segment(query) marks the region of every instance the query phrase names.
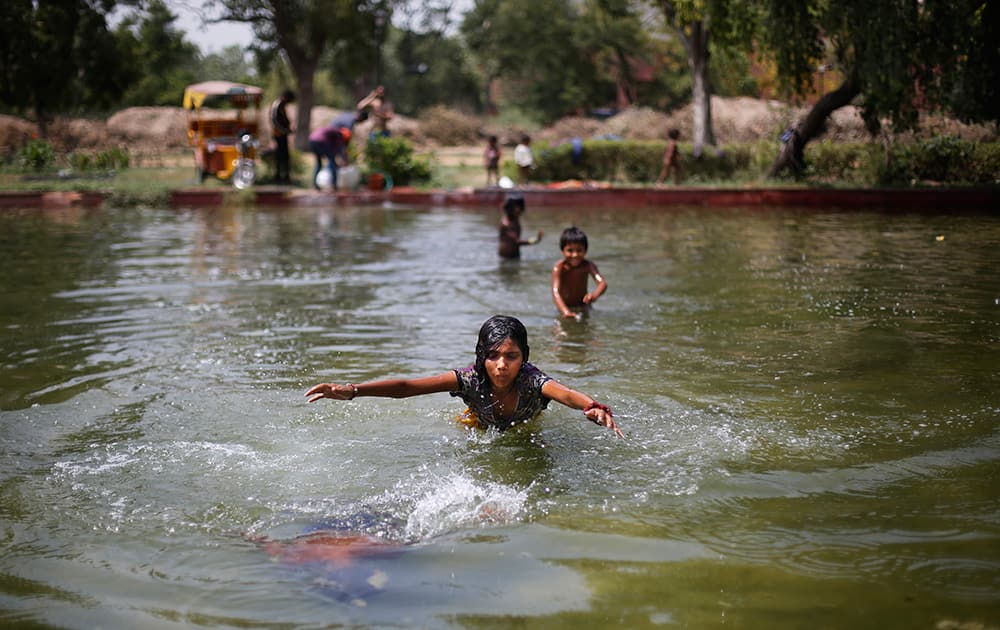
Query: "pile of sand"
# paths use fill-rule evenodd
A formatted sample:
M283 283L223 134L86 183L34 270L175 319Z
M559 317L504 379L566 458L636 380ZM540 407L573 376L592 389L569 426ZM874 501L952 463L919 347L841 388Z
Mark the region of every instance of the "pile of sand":
M187 149L186 112L180 107L136 107L120 111L106 120L56 118L49 126L49 140L57 151L99 151L114 147L126 147L137 163L154 164L167 156L182 153ZM605 120L574 116L565 118L544 129L529 132L536 140L555 145L573 137L586 139L612 137L634 140L664 140L670 128L678 128L683 142L693 139L691 104L668 113L642 107L627 109ZM528 130L515 126L500 126L493 119L476 117L443 107L434 107L416 119L396 114L389 124L393 134L411 141L419 151L439 147L480 145L488 135L498 135L502 146L514 146ZM733 98L712 97L713 126L719 144L754 142L763 139L777 139L785 128L804 115L806 110L778 102L741 97ZM843 107L833 114L822 137L835 142L856 142L870 139L856 107ZM948 134L976 141L997 141L997 128L984 125L965 125L950 119L928 117L921 126L920 135ZM11 116L0 116L0 159L12 157L37 134L37 127L29 121ZM320 128L342 111L318 105L312 111L310 128ZM372 126L372 120L355 126L355 137L367 138ZM261 139L271 138L266 116L262 116ZM295 125L296 110L290 106L289 113Z

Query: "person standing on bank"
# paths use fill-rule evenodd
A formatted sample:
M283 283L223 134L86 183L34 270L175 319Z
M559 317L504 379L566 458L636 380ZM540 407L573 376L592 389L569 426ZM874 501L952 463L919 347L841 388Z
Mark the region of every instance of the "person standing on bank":
M287 184L291 183L290 172L290 160L289 137L294 131L291 125L286 108L289 103L295 102L295 93L287 88L272 105L270 111L270 121L272 134L276 147L275 155L276 165L276 181L280 184Z
M531 176L531 171L535 165L533 153L531 147L531 139L529 135L525 134L521 137L521 142L515 147L514 156L514 160L518 168L519 174L519 183L523 185L529 183Z
M570 388L556 381L528 362L529 352L526 329L520 321L510 316L494 315L481 326L475 353L475 362L467 367L421 378L383 380L357 384L319 383L305 393L311 403L321 399L350 400L365 396L403 398L439 392L450 392L452 396L461 398L469 407L458 421L468 426L480 428L493 427L500 431L531 420L554 400L568 407L582 411L585 418L612 431L619 437L624 437L608 406L597 402L588 395Z
M352 133L346 128L339 128L331 125L314 131L309 137L310 146L315 158L315 169L313 175L313 185L315 189L320 190L318 176L323 168L323 162L326 158L329 173L331 186L334 191L338 191L338 168L337 159L339 155L345 162L349 163L347 148Z
M671 170L673 171L675 185L680 185L682 176L679 148L677 144L680 134L679 129L671 129L668 133L669 141L663 155L663 166L656 182L657 185L661 185L665 180Z

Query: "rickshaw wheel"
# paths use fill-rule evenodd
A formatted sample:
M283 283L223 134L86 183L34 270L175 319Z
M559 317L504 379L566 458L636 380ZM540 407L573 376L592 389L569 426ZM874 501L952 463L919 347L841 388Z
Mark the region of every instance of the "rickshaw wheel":
M240 190L246 189L253 185L256 179L256 171L254 161L247 159L240 159L232 176L234 187Z

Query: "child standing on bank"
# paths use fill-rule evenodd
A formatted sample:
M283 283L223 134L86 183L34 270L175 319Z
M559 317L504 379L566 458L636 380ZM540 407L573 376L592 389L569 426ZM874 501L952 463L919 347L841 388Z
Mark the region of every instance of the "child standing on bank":
M515 147L514 156L514 160L518 168L519 176L519 183L525 185L529 183L531 176L531 171L535 166L533 153L531 147L531 139L529 135L523 134L520 143Z
M486 186L498 185L499 181L499 164L502 153L498 144L498 140L497 136L493 135L489 137L487 146L484 152L484 160L486 171Z
M586 234L580 229L574 226L564 230L560 238L560 248L564 257L554 265L552 272L552 292L553 300L563 318L579 318L579 311L589 308L607 289L607 282L600 273L595 263L587 259L588 241ZM593 277L597 284L594 292L588 292L589 277Z
M543 231L539 230L536 237L526 240L521 239L522 229L520 218L526 210L524 197L519 193L511 193L505 199L502 207L504 212L499 228L499 236L498 253L500 257L508 259L520 259L520 246L525 245L533 245L539 242L543 236Z
M681 169L679 151L677 144L680 134L676 128L668 131L668 136L670 140L663 156L663 166L656 182L657 185L663 184L670 170L674 170L674 181L675 185L679 185L681 181Z

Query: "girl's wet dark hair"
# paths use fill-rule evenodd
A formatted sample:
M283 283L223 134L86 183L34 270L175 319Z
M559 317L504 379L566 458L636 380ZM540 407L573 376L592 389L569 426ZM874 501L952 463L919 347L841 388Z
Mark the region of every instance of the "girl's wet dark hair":
M509 338L517 345L521 352L523 361L527 363L529 355L529 348L526 329L520 321L513 317L502 315L496 315L485 321L480 330L476 350L475 371L484 384L490 384L485 367L485 362L491 351L495 350L503 341Z

